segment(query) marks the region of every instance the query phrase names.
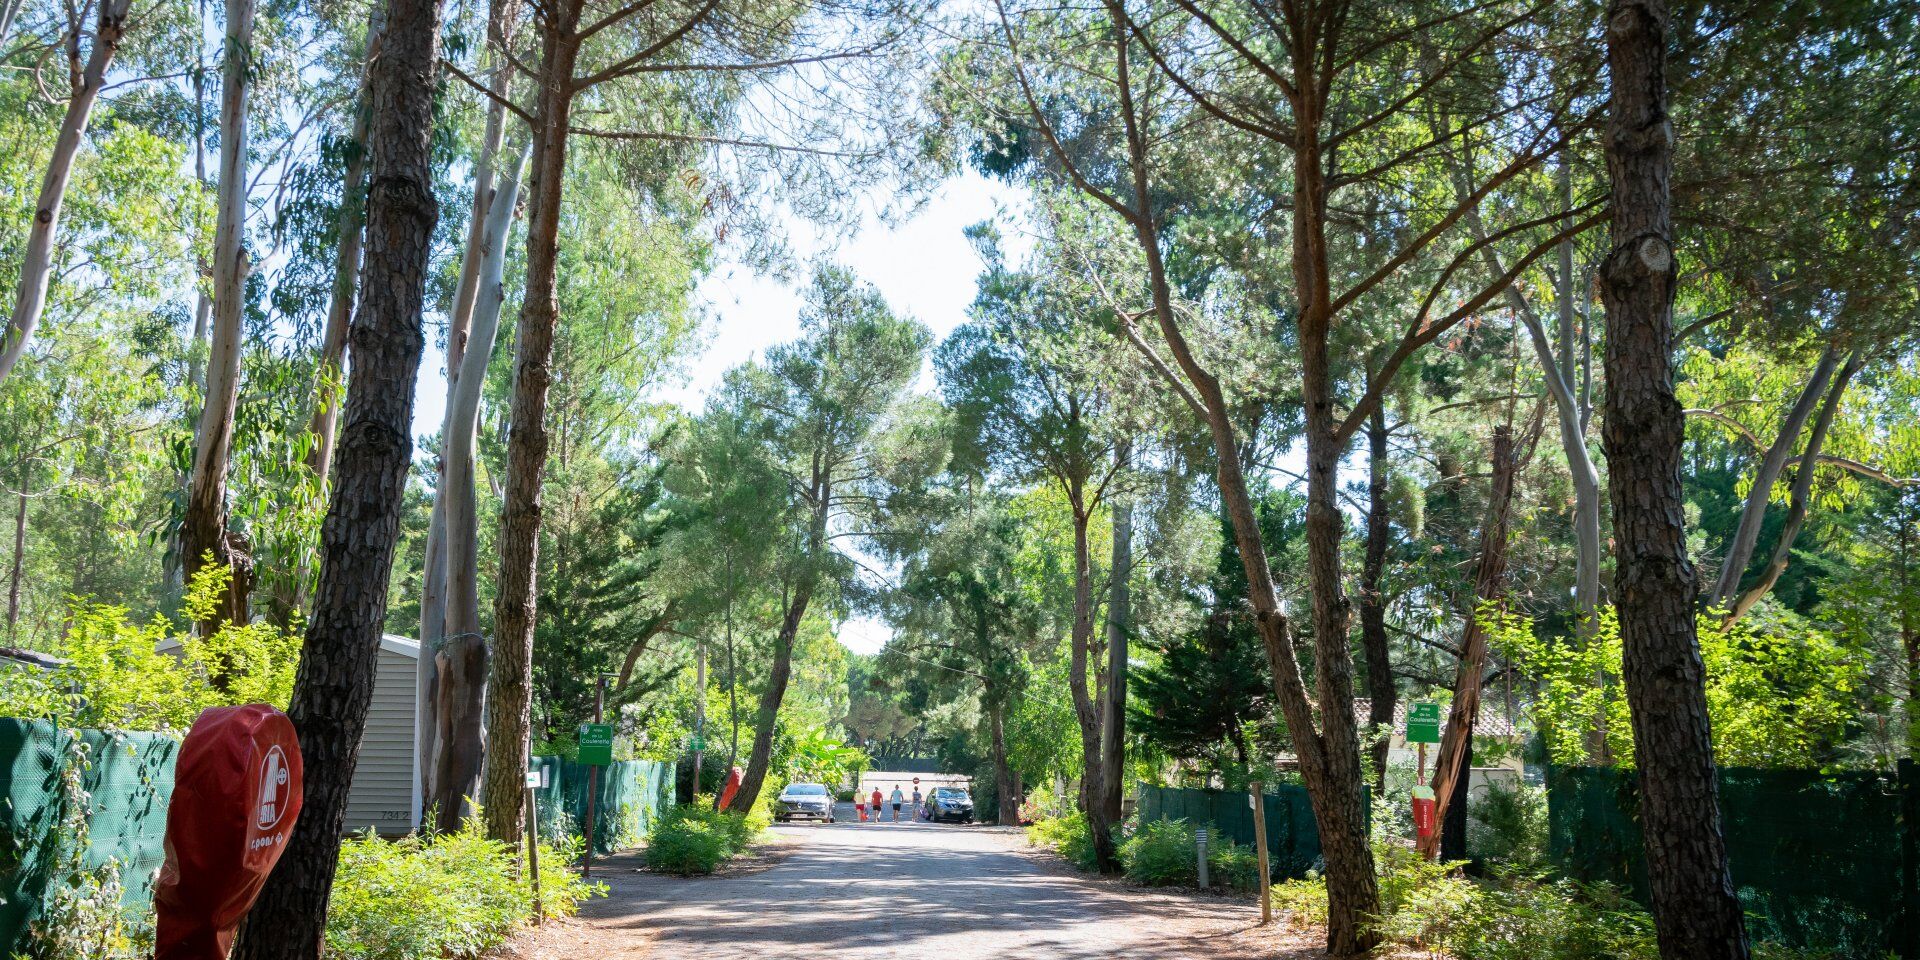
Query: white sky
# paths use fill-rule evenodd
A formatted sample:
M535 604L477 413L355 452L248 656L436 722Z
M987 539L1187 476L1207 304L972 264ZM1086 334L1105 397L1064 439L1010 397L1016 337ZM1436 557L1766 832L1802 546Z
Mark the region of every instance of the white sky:
M796 223L790 243L802 268L792 271L802 285L810 274L806 266L822 257L840 263L877 287L895 311L919 319L940 339L965 320L982 263L963 234L964 228L984 220L1019 216L1022 192L970 172L947 181L913 217L891 228L870 218L854 229L838 236L822 238L806 223ZM687 362L684 381L662 390L660 398L697 411L726 371L759 355L769 346L797 337L801 290L740 264L723 262L701 284L696 294L705 302L709 318L699 353ZM437 434L444 415L445 389L444 356L430 355L422 362L413 424L416 440ZM838 638L857 653L876 653L892 635L886 624L866 617L845 623ZM1007 237L1011 260L1023 252L1017 236Z

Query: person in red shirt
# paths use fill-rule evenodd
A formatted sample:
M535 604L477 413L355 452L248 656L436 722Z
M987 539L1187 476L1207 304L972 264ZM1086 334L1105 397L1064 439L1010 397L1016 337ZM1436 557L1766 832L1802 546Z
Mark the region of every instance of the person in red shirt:
M869 799L876 823L880 818L880 814L884 800L882 792L877 785L873 790Z

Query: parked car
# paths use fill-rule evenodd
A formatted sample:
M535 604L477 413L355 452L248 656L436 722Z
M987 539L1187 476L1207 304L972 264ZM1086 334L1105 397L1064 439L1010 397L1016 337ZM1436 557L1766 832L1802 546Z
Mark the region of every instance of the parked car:
M964 823L973 821L973 803L967 789L960 787L936 786L925 796L920 813L921 819L936 823L946 821Z
M797 818L815 818L834 823L834 798L824 785L816 783L794 783L788 785L781 793L773 805L774 819L782 823Z

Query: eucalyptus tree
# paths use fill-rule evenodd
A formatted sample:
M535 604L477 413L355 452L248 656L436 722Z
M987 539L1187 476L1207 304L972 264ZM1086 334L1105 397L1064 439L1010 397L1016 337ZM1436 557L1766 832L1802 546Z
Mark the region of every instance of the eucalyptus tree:
M847 526L871 517L900 479L924 467L913 439L919 428L900 406L925 357L931 336L922 324L895 314L875 289L839 267L819 268L801 314L802 338L771 348L762 360L728 372L719 402L759 447L760 453L786 483L784 499L794 505L794 526L768 532L780 541L781 615L773 643L769 672L755 719L754 739L732 809L746 812L755 802L768 774L778 714L791 677L795 642L814 599L848 577L848 560L835 543L863 531Z
M424 344L422 332L429 246L438 214L430 159L433 104L442 8L431 0L390 0L382 54L373 67L370 85L372 167L367 208L366 266L353 337L354 355L336 483L322 534L323 558L311 625L307 631L289 708L306 762L305 805L280 861L245 921L235 956L247 960L271 957L318 958L324 949L329 897L338 859L349 786L356 766L374 684L379 639L388 599L389 576L411 458L414 385Z
M936 359L942 391L963 432L962 458L1021 483L1041 482L1056 487L1071 512L1073 537L1073 601L1069 682L1081 731L1083 758L1082 797L1101 870L1110 872L1119 869L1105 779L1120 775L1106 763L1102 729L1105 709L1088 675L1096 650L1096 571L1089 531L1122 478L1124 441L1107 416L1115 404L1113 391L1097 371L1115 363L1116 345L1093 327L1087 316L1097 310L1045 276L1012 270L991 253L972 310L973 319L947 337ZM1123 677L1108 677L1109 684L1125 685Z

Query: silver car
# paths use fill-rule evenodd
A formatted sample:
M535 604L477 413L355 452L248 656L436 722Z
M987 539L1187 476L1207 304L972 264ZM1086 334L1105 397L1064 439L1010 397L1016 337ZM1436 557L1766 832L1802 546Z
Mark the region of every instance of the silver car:
M787 786L780 794L773 806L774 818L781 823L800 818L815 818L834 823L834 796L824 785L816 783L795 783Z

